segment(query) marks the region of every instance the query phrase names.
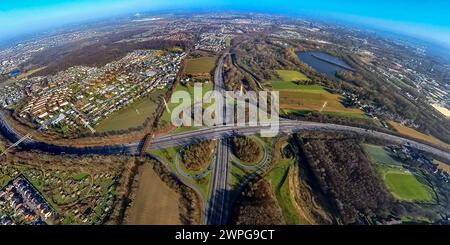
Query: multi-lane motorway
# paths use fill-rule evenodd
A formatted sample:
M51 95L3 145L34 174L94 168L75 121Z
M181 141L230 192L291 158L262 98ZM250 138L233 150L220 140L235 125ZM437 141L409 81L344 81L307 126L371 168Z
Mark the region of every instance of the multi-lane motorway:
M227 220L227 210L226 205L229 188L228 182L230 171L229 172L230 160L229 137L236 134L245 135L250 135L259 134L262 129L267 129L269 125L245 126L241 126L233 125L220 125L213 127L209 127L172 135L166 135L152 139L150 149L160 149L189 144L203 140L218 139L217 153L213 168L211 195L206 203L204 219L204 224L224 224ZM356 127L333 124L291 120L279 120L279 133L293 133L303 131L338 132L356 133L358 135L377 139L394 144L407 144L412 147L434 155L450 162L450 153L420 142L385 133ZM13 142L17 142L21 139L20 145L25 149L33 149L56 154L71 154L84 155L97 154L102 155L121 154L138 155L142 147L143 141L139 142L84 148L54 145L26 138L19 134L8 123L0 111L0 131L6 138ZM215 89L219 92L224 92L225 88L222 74L223 70L223 61L226 54L219 61L215 73Z
M229 175L229 171L230 149L228 145L229 139L225 138L220 140L218 144L216 155L216 161L213 167L213 172L211 194L208 205L207 204L205 219L204 223L213 225L224 224L226 223L227 217L226 207L227 203L229 189L228 182Z
M230 155L229 140L226 138L219 137L219 141L217 145L216 158L213 168L212 184L210 200L205 209L206 213L204 222L205 224L218 225L226 223L227 215L225 206L227 203L229 188L228 181L230 172L229 167ZM223 78L223 71L224 59L227 54L224 54L219 60L215 71L214 78L215 90L221 94L225 93L225 86ZM227 120L226 110L223 110L223 118Z
M398 136L376 131L350 126L334 124L294 120L281 120L279 123L279 133L293 133L301 131L309 131L336 132L336 131L357 133L359 135L375 138L395 144L408 144L412 147L445 159L450 160L450 153L426 144ZM234 134L248 135L259 134L261 130L267 128L267 125L248 126L226 125L218 125L220 126L208 127L177 134L161 136L152 140L151 149L158 149L167 148L179 145L187 144L201 140L226 138ZM24 146L28 149L34 149L57 154L61 154L60 150L65 150L69 153L74 152L84 155L93 154L116 154L122 151L130 154L137 153L143 142L138 142L116 145L107 145L100 147L79 148L75 147L53 145L31 139L25 139L20 146ZM7 138L15 142L23 137L14 130L4 119L0 112L0 132Z
M342 125L290 120L283 120L279 122L279 133L288 133L286 134L304 131L331 132L338 132L355 133L362 136L379 139L394 144L407 144L412 147L445 159L450 162L450 153L416 141L385 133L366 129ZM267 127L266 125L251 126L221 125L177 134L164 136L153 139L150 149L160 149L189 144L208 139L226 139L235 134L246 135L250 135L259 134L261 130ZM227 140L223 140L218 147L218 153L214 165L213 189L209 204L205 210L206 213L204 222L208 224L220 224L226 221L226 194L229 170L229 151ZM107 146L91 148L81 148L61 146L53 146L49 144L28 139L19 144L26 149L34 149L57 154L76 154L81 155L98 154L105 155L126 153L132 155L139 155L139 150L142 146L142 142L137 142L128 144ZM13 129L3 118L0 113L0 130L7 138L13 141L23 137L16 133Z
M450 153L436 148L432 146L412 140L385 133L356 127L335 124L290 120L284 120L279 122L279 133L293 133L303 131L332 132L340 132L355 133L359 135L382 140L394 144L407 144L412 147L445 159L450 160ZM252 126L237 126L233 125L229 126L224 125L209 128L205 128L173 135L168 135L154 139L152 146L153 149L173 147L177 145L186 144L200 140L225 138L231 136L232 134L249 135L259 134L261 130L268 127L264 125Z

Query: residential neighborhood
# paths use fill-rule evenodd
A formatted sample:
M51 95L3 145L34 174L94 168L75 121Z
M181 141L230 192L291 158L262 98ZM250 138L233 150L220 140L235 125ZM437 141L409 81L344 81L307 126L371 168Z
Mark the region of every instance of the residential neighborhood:
M43 197L23 175L20 175L3 188L0 192L0 212L2 215L0 218L0 224L25 224L32 225L53 224L58 217L58 215Z
M86 128L95 133L94 126L112 113L128 105L155 90L164 88L175 81L181 62L185 55L184 53L176 53L153 50L139 50L131 53L119 60L108 64L100 68L93 68L80 66L71 68L52 76L44 78L45 82L39 87L35 87L24 96L18 96L24 99L23 106L18 110L20 118L35 123L45 130L51 127L58 127L64 130L75 130L79 128Z

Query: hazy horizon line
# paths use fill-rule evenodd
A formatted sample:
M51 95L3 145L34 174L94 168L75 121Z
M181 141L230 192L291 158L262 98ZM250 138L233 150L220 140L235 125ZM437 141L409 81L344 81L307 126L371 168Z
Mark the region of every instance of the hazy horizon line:
M393 28L388 28L367 21L363 23L358 23L347 20L341 17L350 15L347 15L338 14L324 18L322 17L325 12L319 13L308 13L308 11L301 13L293 14L287 13L252 10L253 11L216 8L211 12L211 8L204 8L200 7L188 9L175 8L167 8L139 11L133 10L115 14L84 19L80 21L73 21L60 24L56 24L52 26L43 27L33 31L20 33L9 36L4 35L0 36L0 48L6 46L15 45L21 42L27 41L41 35L51 35L51 32L64 32L62 29L70 27L76 28L80 25L87 24L95 24L100 21L104 21L113 18L124 18L131 17L137 13L145 15L173 14L218 13L228 13L251 14L261 14L277 16L282 16L292 18L320 21L327 23L331 25L333 24L338 26L349 25L354 28L366 28L365 31L372 31L384 37L384 32L396 35L400 38L402 36L407 37L425 42L430 45L434 45L434 48L446 48L450 53L450 43L444 42L438 42L437 40L423 37L419 35L414 35L407 32L400 32ZM360 16L352 16L355 18L373 20L369 18ZM339 21L337 23L333 21Z

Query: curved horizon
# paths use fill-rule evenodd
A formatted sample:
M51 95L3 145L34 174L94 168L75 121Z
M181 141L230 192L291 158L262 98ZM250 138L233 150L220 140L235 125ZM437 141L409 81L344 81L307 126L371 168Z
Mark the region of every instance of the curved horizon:
M375 1L362 1L350 0L345 2L334 0L302 1L271 1L261 2L253 0L230 1L220 0L213 2L202 0L176 0L172 1L152 0L131 0L127 1L119 0L78 0L74 1L64 0L25 0L18 2L2 1L0 7L0 22L4 24L0 30L0 40L3 41L65 25L136 12L161 11L173 9L186 10L186 11L200 9L215 11L249 11L297 16L314 16L321 19L331 21L343 21L358 25L370 26L381 29L407 35L446 46L450 48L450 18L446 12L450 7L450 2L443 2L438 0L422 1L413 0L389 1L385 0Z

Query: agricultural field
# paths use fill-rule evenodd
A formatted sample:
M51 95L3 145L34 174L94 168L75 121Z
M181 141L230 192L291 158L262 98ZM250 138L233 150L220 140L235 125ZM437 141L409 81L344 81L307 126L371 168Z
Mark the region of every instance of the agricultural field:
M217 58L218 57L199 57L201 58L187 59L186 62L185 73L189 75L191 75L196 78L204 78L209 79L210 77L210 72L214 69Z
M291 81L288 89L278 89L280 92L280 108L287 113L303 112L308 111L317 111L325 114L328 113L332 113L329 115L360 118L364 117L364 113L358 109L352 108L347 108L342 105L341 100L342 99L340 95L332 94L325 90L321 87L316 85L295 85L299 87L294 87Z
M136 193L136 197L129 210L129 216L127 217L126 224L137 225L181 225L179 205L179 194L167 186L154 171L149 164L145 164L140 167L138 176L139 184Z
M450 121L450 110L438 104L433 104L432 106L443 115L449 119Z
M280 109L286 114L301 114L313 111L320 112L332 116L339 116L357 118L364 118L365 116L361 110L353 108L345 108L341 102L342 98L340 95L332 94L319 85L306 85L297 83L297 81L307 81L310 79L300 72L288 70L276 70L280 79L282 80L276 79L270 81L273 90L280 92Z
M106 132L124 130L138 127L143 125L147 119L147 118L151 117L157 108L158 104L153 100L147 97L145 97L122 109L112 114L107 118L101 121L95 128L96 131L101 132Z
M323 90L322 86L318 85L308 85L296 84L295 82L289 81L271 81L271 83L274 91L275 90L292 90L290 89L296 90L309 91L307 90L316 91L321 91L325 92L325 90Z
M333 94L321 89L300 88L295 90L291 89L287 91L280 90L280 109L291 110L301 110L312 111L327 112L351 114L355 114L356 116L363 115L363 112L358 109L350 108L345 108L341 103L341 96Z
M307 76L300 72L293 70L276 70L277 75L281 78L282 81L308 81L310 80Z
M426 184L422 177L418 174L415 174L403 167L401 163L392 158L382 146L365 145L365 149L371 161L376 164L377 168L381 175L388 189L392 194L395 197L400 200L409 202L434 203L434 196L432 188Z
M439 146L448 150L450 150L450 145L430 135L425 134L417 131L417 130L407 127L399 123L392 121L387 122L396 130L401 134L415 139L421 140L434 145Z

